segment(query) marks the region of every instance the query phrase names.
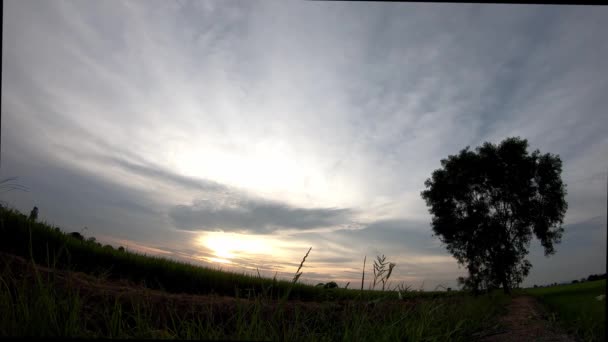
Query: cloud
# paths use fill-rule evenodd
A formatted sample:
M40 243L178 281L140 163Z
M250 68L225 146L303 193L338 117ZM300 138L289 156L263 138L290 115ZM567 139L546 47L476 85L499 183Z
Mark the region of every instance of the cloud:
M64 150L75 159L81 160L91 160L99 165L112 166L116 166L133 175L142 176L154 181L168 184L190 190L198 190L208 192L223 192L228 191L228 187L213 181L180 175L159 165L147 162L134 162L124 158L114 156L110 154L96 154L90 152L86 154L82 153L70 148L64 147Z
M564 225L564 234L569 235L573 233L577 233L586 234L590 231L597 230L601 230L605 224L604 217L600 216L597 216L580 222Z
M364 245L369 248L379 250L377 251L390 250L386 253L394 253L416 255L431 255L444 254L443 249L436 242L436 238L432 237L432 232L430 226L427 222L414 221L407 219L392 219L386 220L375 221L365 224L365 229L347 230L336 231L334 234L336 241L341 241L345 244L360 245Z
M605 257L607 233L606 228L606 216L602 218L597 217L573 224L565 225L561 243L555 247L556 253L549 257L544 256L543 249L538 241L533 240L530 250L529 259L533 266L529 276L524 282L524 286L541 285L556 282L569 281L590 275L605 272L606 266L606 261Z
M191 205L179 205L172 207L169 211L169 215L177 228L189 230L216 230L261 233L267 233L286 228L307 229L330 227L348 224L353 211L349 209L331 208L303 208L295 207L282 203L262 199L239 197L225 197L200 200L196 201Z
M27 212L35 205L40 208L40 219L56 224L69 231L79 231L87 225L90 234L114 234L126 238L135 239L142 236L142 232L158 232L160 227L158 220L162 218L165 206L157 197L146 191L125 187L91 172L68 168L55 160L29 159L25 155L15 160L12 154L3 155L2 174L19 175L19 182L29 188L29 192L12 192L3 196L10 205Z
M429 223L400 218L387 220L381 220L362 223L363 228L339 230L322 233L304 233L293 236L298 239L304 239L312 243L313 250L307 262L309 267L316 272L322 270L346 281L355 281L360 279L364 256L367 256L368 271L370 271L372 260L378 255L384 254L390 262L396 262L397 266L392 277L395 281L399 280L419 284L426 278L427 286L435 286L434 278L441 274L441 277L449 277L454 281L464 272L458 268L456 260L452 257L432 234Z
M40 3L7 1L3 35L2 171L5 176L18 176L37 193L10 194L10 199L24 211L41 202L44 215L77 228L84 225L154 246L190 249L192 236L204 229L246 231L312 245L320 263L352 267L346 259L381 251L395 256L408 271L440 278L456 271L430 233L430 217L419 194L425 181L443 158L463 148L516 135L528 138L533 149L560 154L564 162L564 180L568 187L567 225L604 215L605 191L598 174L606 173L608 141L605 137L608 47L603 43L606 9L534 6L397 4L297 2L117 2L112 4L68 1ZM573 230L562 250L581 251L575 241L588 241ZM593 251L581 263L602 255L606 245ZM540 257L533 273L552 263Z

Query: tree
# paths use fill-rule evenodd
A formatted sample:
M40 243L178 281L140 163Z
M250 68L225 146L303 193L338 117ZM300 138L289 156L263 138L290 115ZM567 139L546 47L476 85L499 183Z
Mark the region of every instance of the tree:
M30 220L35 222L37 220L38 216L38 209L35 205L30 213L29 218Z
M432 216L432 228L434 233L461 264L467 267L469 274L466 285L477 291L482 287L502 287L505 293L510 293L510 289L517 286L529 272L531 265L525 258L533 234L539 239L547 256L555 253L554 245L560 243L563 230L561 226L567 207L565 199L566 190L561 178L562 164L558 155L542 154L537 150L529 154L527 140L515 137L506 139L498 145L487 142L472 152L468 146L456 155L451 155L441 161L442 168L435 170L425 184L427 189L421 192Z
M78 232L71 232L70 234L69 232L69 236L70 236L77 239L81 241L84 241L84 237Z
M334 288L338 288L338 286L336 282L330 281L332 282L329 282L325 284L324 284L323 288L328 289Z

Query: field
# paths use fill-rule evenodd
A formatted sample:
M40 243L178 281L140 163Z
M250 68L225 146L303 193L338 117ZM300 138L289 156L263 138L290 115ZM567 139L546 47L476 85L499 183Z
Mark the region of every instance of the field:
M567 329L571 333L576 335L586 341L605 340L605 328L606 322L605 299L601 301L596 299L599 295L606 295L606 280L600 280L573 284L539 288L527 289L523 292L534 296L540 300L550 311L551 319Z
M465 341L473 339L483 331L493 327L509 299L499 294L474 297L464 293L406 291L401 293L401 299L396 291L374 291L355 289L325 289L298 283L298 276L291 280L280 280L208 269L184 263L117 250L74 238L62 232L59 228L28 221L25 216L15 211L0 209L0 232L4 238L0 242L0 321L0 336L44 336L127 338L230 339L243 340L396 341Z
M466 341L495 336L517 329L500 324L513 313L507 310L512 299L499 291L475 297L463 291L440 292L424 292L392 288L384 291L336 288L326 289L300 283L306 276L302 269L294 270L294 279L270 279L255 275L222 271L162 258L138 254L70 236L57 227L33 222L14 210L0 209L0 306L0 336L211 339L245 340L346 341ZM516 290L517 294L530 295L540 300L546 307L550 321L586 341L604 341L605 317L604 301L594 299L605 292L605 280L552 287Z
M286 280L267 279L254 275L222 271L185 263L164 258L120 251L116 249L103 247L92 242L78 240L62 232L60 228L41 223L30 223L25 216L15 211L0 209L0 234L4 237L0 241L0 251L34 260L36 263L54 268L82 272L107 278L111 280L127 280L133 283L142 284L148 288L161 290L172 293L209 294L225 296L254 296L262 294L273 299L283 298L289 291L289 298L305 301L313 301L329 299L337 300L359 298L369 300L385 297L386 293L375 291L353 291L345 289L335 289L331 291ZM402 296L430 297L451 295L444 292L405 292Z

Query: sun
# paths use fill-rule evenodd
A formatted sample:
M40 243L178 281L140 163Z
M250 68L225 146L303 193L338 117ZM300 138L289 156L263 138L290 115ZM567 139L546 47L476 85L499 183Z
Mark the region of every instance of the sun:
M229 263L231 259L265 254L272 254L272 247L264 238L244 234L217 232L209 232L199 237L199 243L213 252L214 257L209 260L224 263Z

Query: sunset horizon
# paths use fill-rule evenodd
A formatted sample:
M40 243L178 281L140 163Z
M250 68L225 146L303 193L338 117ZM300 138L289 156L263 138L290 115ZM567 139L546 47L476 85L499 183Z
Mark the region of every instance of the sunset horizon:
M365 257L367 273L374 258L383 255L396 265L390 279L391 285L406 284L415 289L459 288L458 279L469 274L432 232L430 211L421 195L433 171L442 167L441 160L489 142L497 145L511 136L528 140L530 154L535 150L560 156L568 209L563 220L564 234L553 255L546 257L539 239L532 238L528 258L533 266L521 287L566 282L605 272L608 145L606 105L608 58L606 8L530 5L306 2L162 1L88 2L62 1L5 1L2 58L2 131L0 179L13 178L29 190L1 192L1 203L28 215L35 205L39 211L38 220L116 247L217 269L291 280L310 247L300 282L312 285L334 281L341 287L360 283Z

